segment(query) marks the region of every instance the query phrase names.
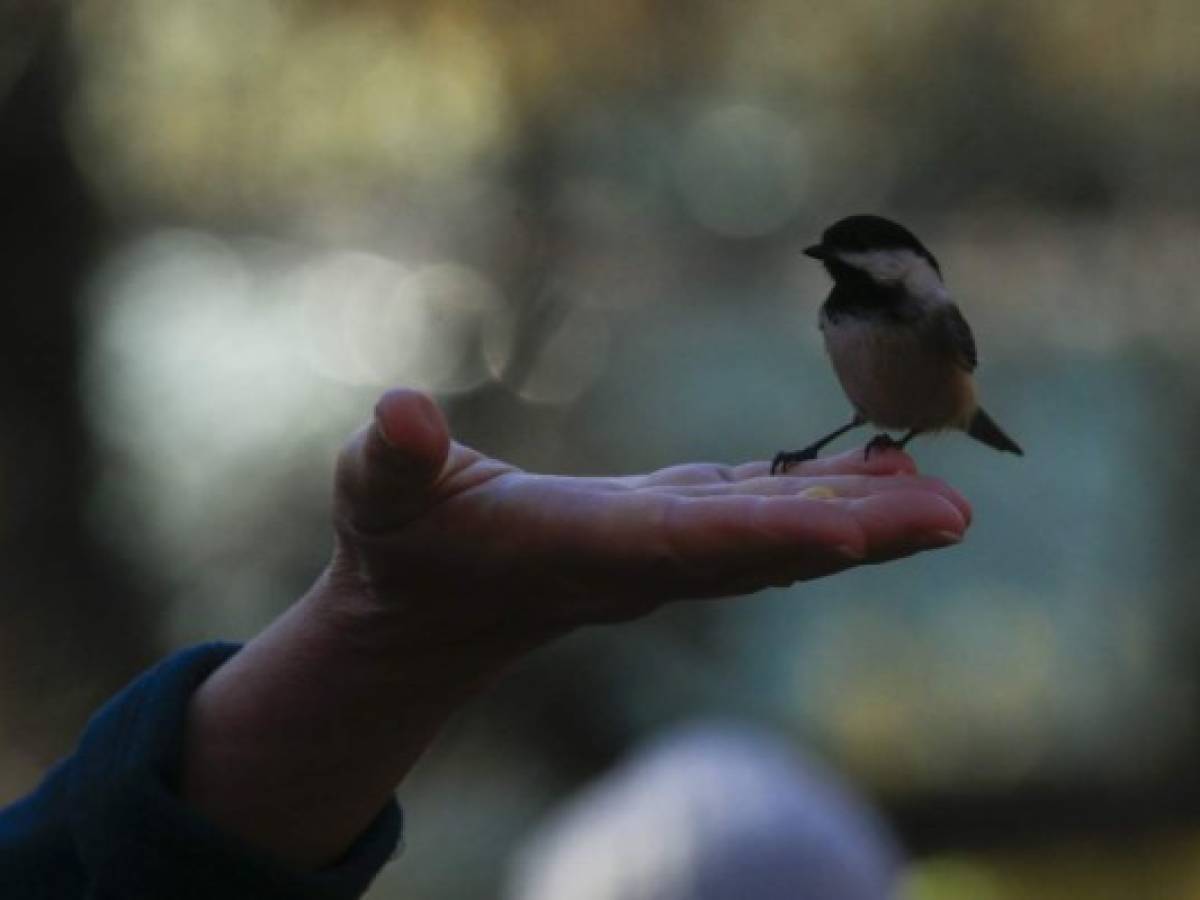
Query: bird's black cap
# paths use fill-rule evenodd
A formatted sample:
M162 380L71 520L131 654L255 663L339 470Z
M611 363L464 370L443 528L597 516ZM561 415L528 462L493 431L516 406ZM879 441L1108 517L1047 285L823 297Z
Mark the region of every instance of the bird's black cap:
M868 214L859 214L844 218L830 226L823 232L821 243L807 248L803 251L806 255L824 261L839 252L866 252L874 250L909 249L922 255L940 272L940 267L935 257L910 230L895 222L880 216Z

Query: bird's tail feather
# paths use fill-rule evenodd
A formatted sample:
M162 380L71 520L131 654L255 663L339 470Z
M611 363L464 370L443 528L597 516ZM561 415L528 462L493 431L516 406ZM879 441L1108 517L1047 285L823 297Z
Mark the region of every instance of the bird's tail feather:
M1017 443L1007 436L991 417L980 407L975 413L966 430L968 435L998 450L1013 453L1017 455L1023 455L1023 451Z

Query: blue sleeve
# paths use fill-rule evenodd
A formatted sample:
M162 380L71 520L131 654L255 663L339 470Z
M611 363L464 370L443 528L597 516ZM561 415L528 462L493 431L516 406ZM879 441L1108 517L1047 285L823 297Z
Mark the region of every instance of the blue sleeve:
M314 873L296 872L264 856L193 812L177 795L187 706L191 694L207 675L237 651L235 644L208 644L182 651L145 673L105 705L90 721L75 753L55 766L33 794L0 812L0 897L8 900L142 900L220 898L224 900L341 900L360 896L392 854L399 840L401 823L398 805L390 803L338 863ZM320 816L320 809L295 810L297 816Z

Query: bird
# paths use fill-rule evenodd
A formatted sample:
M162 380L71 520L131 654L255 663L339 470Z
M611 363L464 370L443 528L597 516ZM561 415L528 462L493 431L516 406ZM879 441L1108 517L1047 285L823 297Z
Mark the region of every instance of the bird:
M970 326L947 290L937 258L912 232L898 223L878 215L861 214L844 217L824 230L820 242L802 251L823 264L834 284L820 311L819 325L834 371L854 410L850 422L802 449L777 453L770 474L785 473L792 465L815 458L823 447L848 431L869 423L884 430L865 445L865 456L886 448L903 448L917 435L954 428L1000 451L1023 455L1023 451L979 404L973 373L978 363L977 347ZM905 431L898 441L885 432L889 431Z

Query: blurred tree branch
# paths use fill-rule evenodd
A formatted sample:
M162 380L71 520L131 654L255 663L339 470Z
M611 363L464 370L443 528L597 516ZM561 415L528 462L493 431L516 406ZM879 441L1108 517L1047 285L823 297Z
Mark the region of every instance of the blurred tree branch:
M86 516L94 474L93 454L80 395L80 293L101 232L97 212L70 160L61 124L68 75L61 43L53 33L37 50L0 107L0 229L5 241L4 265L0 269L0 293L5 299L6 318L0 339L0 533L5 550L0 567L0 683L23 686L6 694L0 709L6 735L22 735L12 748L48 761L63 750L97 702L155 655L149 605L129 576L105 554L88 527Z

